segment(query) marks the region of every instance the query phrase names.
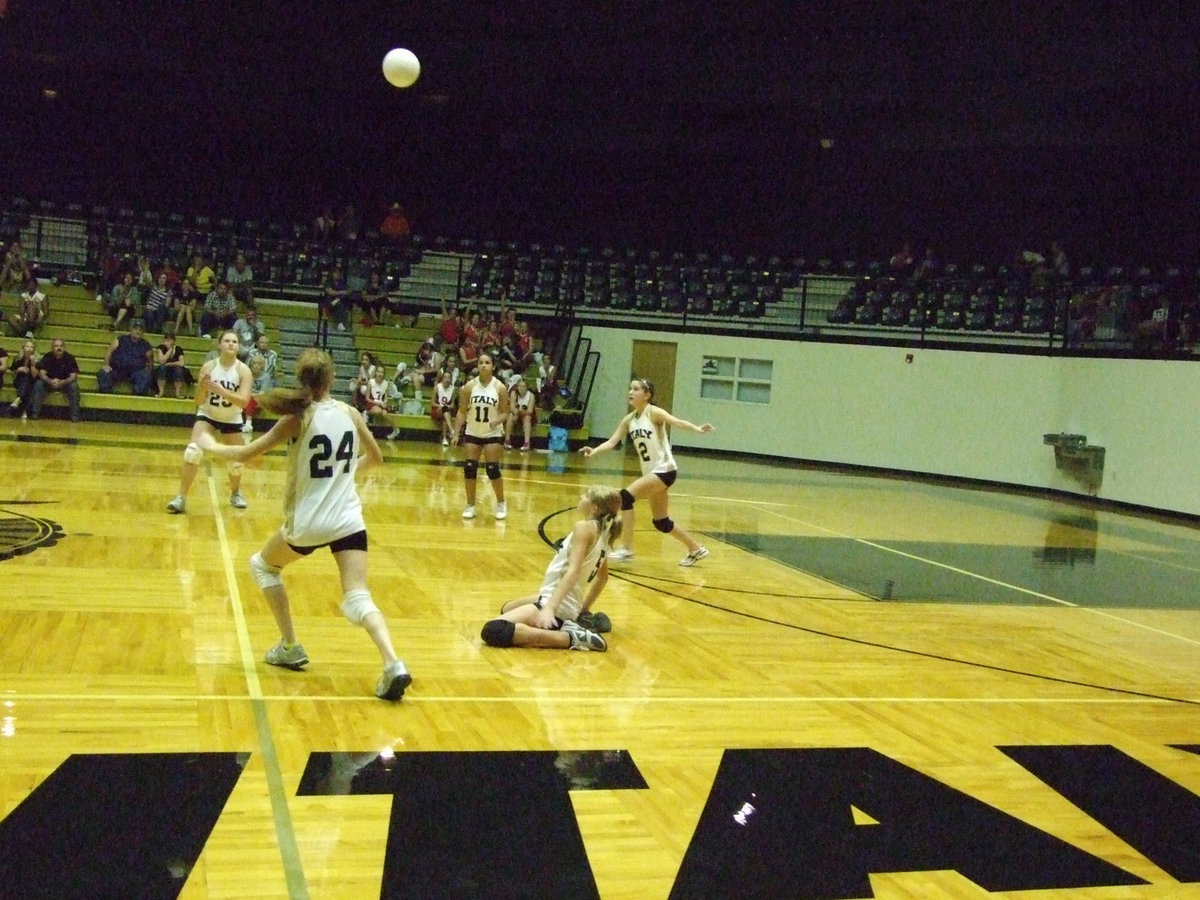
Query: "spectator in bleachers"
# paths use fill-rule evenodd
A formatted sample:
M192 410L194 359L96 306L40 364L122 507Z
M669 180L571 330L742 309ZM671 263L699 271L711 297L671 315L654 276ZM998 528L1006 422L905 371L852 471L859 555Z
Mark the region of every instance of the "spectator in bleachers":
M14 335L30 338L43 326L48 317L49 301L45 294L39 290L37 279L31 276L27 281L18 302L16 315L10 320L10 327Z
M523 443L519 449L523 451L530 451L532 428L536 421L536 413L537 399L523 378L518 377L510 391L510 414L505 423L505 445L517 449L512 442L512 435L519 425L520 432L523 436Z
M137 303L143 307L150 291L155 286L155 276L149 258L143 255L138 258L137 269L135 277L135 284L138 292Z
M459 359L455 353L447 353L443 358L442 362L439 366L437 380L442 382L447 372L451 377L451 383L457 388L463 383L464 377L462 372L459 367Z
M154 350L154 373L157 391L155 397L163 397L166 385L171 384L174 398L182 398L184 388L191 379L184 360L184 350L176 345L175 334L165 334L162 343Z
M1070 277L1071 273L1069 261L1060 241L1051 241L1048 262L1051 269L1060 281L1067 281Z
M134 281L134 276L133 272L127 272L113 289L106 305L107 310L111 318L109 330L117 331L128 327L126 323L137 316L136 307L137 291Z
M900 249L889 259L889 271L896 278L906 278L912 274L916 261L911 250L911 244L906 240Z
M410 224L400 204L393 203L381 223L378 232L384 237L395 240L401 240L409 237L411 233Z
M3 262L0 268L0 288L9 286L18 287L23 286L34 273L32 268L23 251L20 241L13 241L4 252Z
M175 295L168 282L168 273L161 268L155 279L155 283L148 294L143 307L143 319L148 333L163 334L164 326L174 311L175 301Z
M384 365L380 364L375 369L370 379L358 388L363 396L362 400L364 416L369 422L376 423L382 421L386 423L391 413L395 412L401 399L401 393L395 384L387 378L387 373ZM394 430L388 437L392 440L398 433Z
M440 424L442 435L442 447L448 447L451 439L458 400L458 389L454 379L456 370L443 369L439 379L434 386L430 409L430 414L433 421Z
M13 384L15 391L15 398L9 405L9 411L14 415L19 411L24 419L29 407L35 382L37 378L37 359L34 341L26 338L22 343L21 349L10 362L9 367L13 375Z
M30 400L28 416L34 420L39 419L41 408L48 393L61 391L67 397L71 422L77 422L80 417L80 393L78 384L79 366L74 356L65 350L65 342L60 338L53 338L50 351L37 363L37 373Z
M362 389L371 380L378 365L371 353L363 351L360 356L360 363L358 371L351 379L349 383L349 390L353 404L361 411L364 409L362 402L363 394Z
M356 241L361 231L361 219L354 203L347 203L344 207L337 224L337 233L339 238L344 241Z
M251 352L257 344L259 337L266 335L266 326L258 319L256 310L251 307L246 310L241 317L237 318L233 325L233 330L238 334L240 345L239 356L244 362L248 361Z
M252 393L259 394L278 386L278 374L279 358L277 352L270 348L270 342L267 334L262 334L258 338L249 356L249 363L254 380L252 387Z
M129 380L133 394L141 396L149 395L152 380L154 348L144 337L144 327L140 318L131 321L129 333L114 338L107 351L104 363L97 375L98 389L101 393L111 393L117 384Z
M178 271L170 260L163 259L157 267L154 272L157 282L157 276L165 273L167 277L167 286L173 291L177 291L181 281L181 277Z
M438 334L440 341L440 348L443 353L447 354L458 348L462 340L466 325L466 320L461 310L448 308L444 300L441 304L442 319L439 325Z
M230 290L227 282L221 280L210 293L205 296L200 325L201 331L211 337L220 332L233 329L237 319L237 302Z
M362 290L360 304L364 314L364 324L383 325L383 311L389 307L387 292L378 270L372 270L369 274L367 283Z
M238 253L235 257L234 262L227 267L225 278L236 300L248 308L255 306L253 293L254 281L254 273L252 268L248 265L244 254Z
M345 332L349 321L350 309L352 302L348 285L340 266L335 265L327 274L322 285L322 295L321 304L323 315L336 323L336 329L340 332Z
M443 356L435 347L433 339L429 338L424 341L417 352L414 365L408 369L404 377L418 392L423 387L431 387L437 379L437 374L441 366Z
M192 265L188 268L186 275L192 282L201 296L207 297L214 288L216 281L216 274L209 264L204 253L198 252L193 255Z
M477 367L480 354L480 347L469 339L464 339L459 348L459 360L465 377L469 378L477 374Z
M523 374L533 362L533 338L529 330L528 323L521 321L517 323L513 351L515 358L514 371Z
M198 336L200 332L198 324L195 320L198 315L198 306L204 301L191 278L185 277L180 283L179 295L176 300L177 314L175 322L175 331L177 335L185 333L190 335L194 333ZM184 323L186 319L186 331L184 331Z
M333 217L332 211L332 207L327 205L323 209L321 213L314 219L312 230L314 239L319 242L327 242L333 237L337 224Z
M913 271L913 278L919 281L931 279L937 276L940 272L940 265L933 247L930 245L925 248L921 261L916 266Z

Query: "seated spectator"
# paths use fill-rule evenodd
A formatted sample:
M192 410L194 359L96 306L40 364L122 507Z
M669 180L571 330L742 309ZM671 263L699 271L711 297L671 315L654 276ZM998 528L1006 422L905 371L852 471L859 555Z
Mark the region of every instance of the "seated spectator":
M143 255L138 258L135 285L138 292L137 303L143 306L151 290L155 284L155 276L151 266L149 258Z
M38 360L33 339L25 339L22 344L21 348L8 365L13 375L13 383L15 391L15 398L9 405L9 411L14 415L19 412L24 419L29 408L35 383L38 377L37 370Z
M357 241L361 228L361 220L354 203L347 203L344 207L337 224L337 236L344 241Z
M0 288L10 285L15 286L25 285L30 277L34 275L32 268L24 254L19 241L13 241L4 252L3 260L0 264Z
M278 386L278 370L279 358L277 352L270 348L269 339L266 334L260 334L249 355L248 364L254 377L252 388L252 393L259 394Z
M442 316L438 331L438 337L440 341L439 349L445 354L456 351L462 341L466 326L466 319L461 310L448 308L443 299L441 308Z
M167 277L167 286L173 291L177 291L182 280L178 271L173 265L170 260L163 259L155 270L154 274L157 283L157 276L165 273Z
M47 320L49 309L49 301L45 294L38 289L37 279L30 276L25 285L25 289L18 301L17 313L10 321L10 327L14 336L24 336L31 339Z
M114 331L129 327L127 323L137 316L136 307L137 291L134 281L134 273L126 273L114 288L106 305L107 310L112 320L109 325L109 329Z
M175 334L165 334L162 342L155 350L154 359L154 374L157 391L155 397L164 397L164 389L167 384L172 385L174 398L182 398L184 389L190 383L191 378L184 361L184 350L176 345Z
M361 411L363 410L364 387L369 383L378 367L374 359L370 353L364 351L360 356L360 364L357 374L350 379L349 388L353 404Z
M233 263L227 267L225 281L229 284L236 301L251 309L254 305L253 289L254 275L252 268L247 264L244 254L238 253Z
M523 374L529 367L533 360L533 338L529 330L528 323L521 321L516 324L515 343L511 346L515 358L513 369L516 373Z
M516 448L512 443L513 432L519 428L523 438L522 451L529 451L531 447L531 438L533 426L536 422L537 397L528 387L524 379L518 377L510 392L509 415L505 422L505 446Z
M932 246L927 246L921 260L916 266L913 272L914 279L919 281L935 278L940 272L940 264Z
M394 240L400 240L408 238L411 233L410 225L400 204L393 203L379 226L379 232L381 236Z
M202 332L210 336L218 336L222 332L233 329L237 319L237 302L230 290L228 283L222 281L217 284L213 291L205 297L200 325Z
M477 372L477 364L480 352L479 347L473 342L469 340L464 340L459 350L459 356L461 367L467 378L473 377Z
M199 252L194 254L192 264L186 272L186 276L195 286L200 295L206 297L213 291L216 281L216 274L209 264L204 253Z
M320 242L326 242L332 239L336 228L336 223L332 213L332 207L327 205L317 217L314 221L312 230L314 239Z
M321 311L325 317L334 321L339 332L346 331L349 320L351 301L349 288L340 266L335 265L325 277L322 287Z
M916 262L909 242L905 241L900 249L889 259L889 270L893 276L903 278L908 277L912 272Z
M1062 281L1067 281L1070 277L1070 265L1066 254L1060 242L1056 241L1052 241L1050 245L1049 259L1048 262L1051 269L1057 278Z
M98 373L98 388L101 393L110 393L117 384L123 381L129 381L134 395L150 395L154 349L144 337L144 328L141 320L136 319L131 322L129 334L119 336L113 340L107 351L104 364Z
M395 384L389 380L384 366L379 364L374 370L370 379L358 389L363 396L363 409L365 418L370 422L385 418L395 411L402 396Z
M361 293L360 306L364 312L364 324L383 325L383 311L391 306L388 301L387 291L383 284L378 270L371 270L367 282Z
M443 369L439 379L434 387L434 393L430 407L430 415L434 422L440 423L442 435L442 447L448 447L453 436L453 428L459 399L458 394L458 387L455 383L453 370Z
M65 342L60 338L54 338L52 342L50 352L44 355L37 365L37 374L30 401L29 418L34 420L39 419L41 408L48 393L61 391L67 397L71 422L77 422L80 417L80 393L78 383L79 368L76 359L65 350Z
M256 345L260 336L266 335L266 327L258 318L255 308L248 308L243 315L234 322L233 329L238 334L240 347L239 352L239 358L245 362Z
M201 332L196 318L200 315L198 308L203 302L203 298L197 290L193 281L185 277L180 283L180 288L176 303L177 313L175 323L175 331L177 335L182 333L200 335ZM186 331L182 330L186 327Z
M408 372L407 378L414 388L431 387L437 379L443 356L435 349L433 339L431 338L424 341L417 353L414 365Z
M163 334L164 327L174 310L176 300L174 292L169 285L169 274L164 270L160 270L155 278L155 283L148 294L143 307L143 319L147 332Z

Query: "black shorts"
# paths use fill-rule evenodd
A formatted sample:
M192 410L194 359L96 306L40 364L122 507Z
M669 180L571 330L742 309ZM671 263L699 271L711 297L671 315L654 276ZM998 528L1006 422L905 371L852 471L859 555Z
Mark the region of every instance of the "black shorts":
M492 444L503 444L503 436L481 438L468 434L464 434L461 439L461 442L467 444L474 444L482 446L486 446Z
M668 489L673 485L677 478L677 470L673 470L665 473L654 473L663 483Z
M362 530L326 544L302 547L290 544L287 545L295 552L301 555L306 556L323 547L329 547L332 554L346 550L358 550L367 551L368 547L367 530Z
M202 421L207 423L220 433L225 434L239 434L242 432L243 422L233 423L219 422L198 414L197 421Z

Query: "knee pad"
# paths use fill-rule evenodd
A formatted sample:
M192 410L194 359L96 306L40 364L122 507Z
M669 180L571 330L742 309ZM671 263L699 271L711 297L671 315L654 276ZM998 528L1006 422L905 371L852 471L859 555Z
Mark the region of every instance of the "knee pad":
M651 520L653 525L658 531L668 535L674 528L675 524L670 517L664 517L664 518Z
M183 452L183 456L184 462L195 465L199 464L203 457L203 450L195 443L193 442L188 444Z
M630 510L634 508L635 498L627 489L622 488L619 492L621 507L622 510Z
M478 462L473 460L466 460L463 465L464 473L464 479L473 480L477 478L478 466Z
M231 478L236 478L241 475L243 468L243 463L236 461L230 461L227 465L227 469L228 473Z
M489 462L485 464L485 471L489 479L493 481L501 478L501 468L499 462Z
M250 566L253 577L256 583L261 589L282 586L281 569L267 565L259 553L255 553L250 559Z
M370 591L363 589L346 592L341 605L341 610L346 618L353 624L360 625L369 613L379 611L377 607L373 602Z
M509 647L513 646L515 630L515 623L504 619L495 619L486 623L481 631L481 638L487 645L495 647Z

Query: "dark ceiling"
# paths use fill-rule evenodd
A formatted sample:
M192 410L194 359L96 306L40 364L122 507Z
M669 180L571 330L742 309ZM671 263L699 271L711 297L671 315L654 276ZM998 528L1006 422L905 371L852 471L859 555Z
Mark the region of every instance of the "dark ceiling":
M419 230L557 241L878 253L902 239L937 242L955 252L993 254L1059 237L1092 253L1181 253L1195 241L1195 224L1178 221L1197 201L1197 14L1193 4L975 3L579 3L328 3L136 2L104 4L10 0L0 26L0 61L13 75L2 107L10 192L55 193L145 205L217 207L214 212L308 215L323 203L357 202L370 215L393 197L406 203ZM407 91L389 87L379 71L383 54L404 45L423 61L420 81Z

